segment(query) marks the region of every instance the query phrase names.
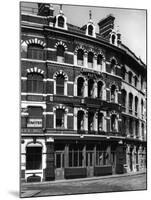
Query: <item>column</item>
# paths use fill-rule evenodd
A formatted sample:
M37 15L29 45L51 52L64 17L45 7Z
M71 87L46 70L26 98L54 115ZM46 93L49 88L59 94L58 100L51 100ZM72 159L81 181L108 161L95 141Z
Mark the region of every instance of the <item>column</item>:
M131 171L130 170L130 147L131 146L127 145L126 152L126 160L127 168L127 172Z
M64 128L67 129L67 112L65 110L64 119Z
M142 146L140 144L138 151L138 159L139 167L139 171L143 170L142 169Z
M74 96L77 96L77 79L75 83L74 81Z
M97 82L95 80L94 84L93 88L94 87L93 97L96 98L97 96Z
M65 80L64 85L64 95L67 96L67 80Z
M84 131L88 131L88 111L85 111L84 122Z
M103 92L102 96L102 100L106 100L106 88L104 84L103 87L102 92Z
M106 70L106 63L104 58L102 61L102 72L105 72Z
M77 66L77 53L78 52L74 53L74 65Z
M64 165L65 168L69 167L69 145L67 143L65 146L65 159L64 157L65 161L65 167Z
M94 117L94 132L95 130L98 134L98 112L99 111L95 112Z
M106 111L104 111L103 114L103 131L105 131L106 133L107 129L107 122L106 115Z
M134 146L133 151L133 172L136 172L137 171L136 166L136 146Z
M87 53L84 53L84 67L86 67L87 69L88 64Z
M48 140L47 138L46 145L46 168L44 170L44 179L45 181L49 181L54 180L55 176L54 165L54 142L53 138L49 138Z
M95 55L93 59L93 68L94 70L98 70L97 67L97 56Z
M23 140L21 140L21 182L25 182L25 177L26 163L26 154L25 141Z
M77 116L78 110L75 106L74 108L74 131L77 131Z
M82 166L85 167L86 167L86 145L84 145L83 150L83 157Z
M89 80L85 79L84 86L84 97L88 97L88 81Z

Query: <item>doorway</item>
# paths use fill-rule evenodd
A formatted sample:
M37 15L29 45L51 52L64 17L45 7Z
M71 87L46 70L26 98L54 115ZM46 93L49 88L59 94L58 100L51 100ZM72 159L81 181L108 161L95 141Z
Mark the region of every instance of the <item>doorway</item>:
M56 151L55 154L55 178L56 180L63 179L64 179L64 151Z

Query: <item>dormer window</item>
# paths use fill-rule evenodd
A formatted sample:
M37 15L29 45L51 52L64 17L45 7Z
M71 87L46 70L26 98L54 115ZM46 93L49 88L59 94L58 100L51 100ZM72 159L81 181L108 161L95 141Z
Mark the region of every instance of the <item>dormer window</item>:
M111 39L113 45L114 43L115 45L115 39L116 39L115 35L112 35L112 41Z
M88 35L91 35L92 37L93 33L93 27L94 26L90 25L88 27Z
M58 19L58 27L62 27L63 29L64 25L64 18L61 16L59 16Z

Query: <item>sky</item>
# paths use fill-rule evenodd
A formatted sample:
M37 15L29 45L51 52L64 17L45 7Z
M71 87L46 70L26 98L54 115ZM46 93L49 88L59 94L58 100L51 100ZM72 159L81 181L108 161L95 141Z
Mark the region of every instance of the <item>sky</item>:
M63 4L62 7L63 12L67 18L67 22L80 27L88 23L89 19L89 10L91 10L92 14L92 19L96 27L96 31L98 34L98 27L97 23L103 18L110 14L112 14L115 18L115 29L117 29L117 26L121 34L122 43L124 44L134 52L136 56L141 58L144 63L146 64L146 12L145 10L135 9L127 9L111 8L99 7L87 6L83 6L67 5ZM60 5L53 4L54 10L54 14L57 15L59 11ZM31 5L28 2L28 6Z

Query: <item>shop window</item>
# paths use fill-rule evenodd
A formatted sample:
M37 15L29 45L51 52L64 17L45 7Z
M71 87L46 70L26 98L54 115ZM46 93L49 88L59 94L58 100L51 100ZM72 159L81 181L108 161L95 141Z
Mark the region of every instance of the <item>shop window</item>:
M64 82L65 80L63 75L61 74L59 74L56 78L56 94L63 95L64 95Z
M82 167L83 165L83 157L82 146L71 145L73 146L69 147L69 167Z
M133 97L132 93L129 93L129 113L132 114L132 110L133 102Z
M94 93L94 81L91 79L89 79L88 82L88 97L93 97Z
M97 85L97 97L101 99L103 98L103 84L100 80Z
M81 66L83 66L84 54L84 53L82 49L78 49L77 54L77 64Z
M83 97L84 95L84 79L81 77L79 77L77 83L77 95Z
M26 150L26 170L35 170L42 169L42 147L27 147Z
M117 117L114 113L111 117L111 131L116 132L117 132Z
M28 114L29 112L27 123L27 127L29 127L38 128L43 126L42 122L43 114L43 109L40 107L30 107L32 106L28 107Z
M93 62L94 54L91 52L89 52L88 55L88 66L89 68L93 68Z
M32 93L43 93L43 75L36 73L30 73L28 74L27 75L27 92Z
M30 44L28 45L27 56L28 58L33 59L44 60L44 51L42 46L38 44Z
M113 85L111 87L111 102L114 102L115 104L116 100L116 87L117 86Z
M64 25L64 18L61 16L59 16L58 19L58 27L62 27L63 29Z
M57 109L56 112L56 127L59 128L64 128L64 117L65 113L64 109Z
M60 45L58 45L57 48L57 62L65 63L64 62L64 54L65 50L64 46Z
M128 80L129 84L132 84L132 76L133 76L132 72L129 72L128 75Z
M84 112L82 111L78 111L77 117L78 123L77 121L78 128L77 126L78 130L84 130Z
M98 116L98 131L103 131L103 113L99 113Z

